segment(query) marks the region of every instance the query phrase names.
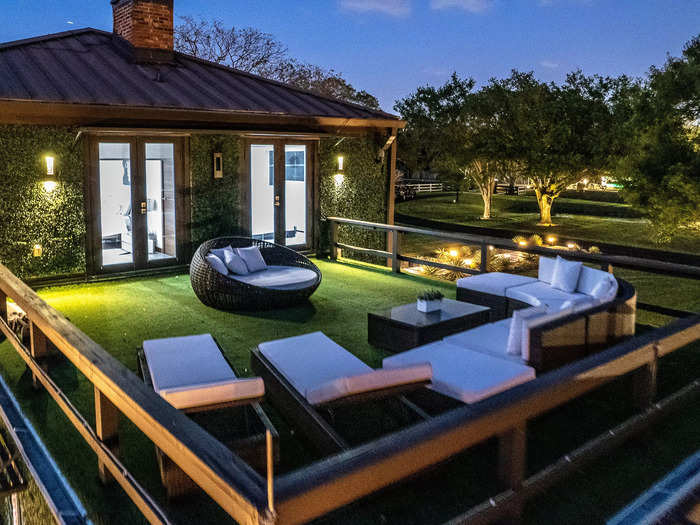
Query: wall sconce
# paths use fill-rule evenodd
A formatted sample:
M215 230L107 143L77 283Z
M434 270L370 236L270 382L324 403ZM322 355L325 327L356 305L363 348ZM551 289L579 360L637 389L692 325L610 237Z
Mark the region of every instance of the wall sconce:
M341 174L344 170L344 156L338 156L338 172L341 172Z
M41 244L35 244L33 248L33 257L41 257L43 253L43 248Z
M42 182L43 187L46 192L51 193L57 188L58 182L55 176L55 160L53 156L45 156L46 170L46 178Z
M223 155L219 152L214 152L213 155L213 167L214 179L219 179L223 178Z

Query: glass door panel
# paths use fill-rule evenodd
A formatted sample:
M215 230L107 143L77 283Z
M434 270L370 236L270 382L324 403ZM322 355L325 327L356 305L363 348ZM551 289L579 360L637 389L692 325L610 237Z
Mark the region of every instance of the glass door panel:
M306 244L307 199L306 174L306 145L286 145L285 150L285 189L284 193L285 217L285 243L289 246L297 246Z
M275 150L274 145L265 145L253 144L250 149L251 199L251 232L253 238L275 242L275 166L274 162Z
M130 143L99 143L99 183L102 266L113 266L127 264L133 264L133 225L132 192L131 147Z
M176 258L176 202L174 144L170 143L145 143L145 168L147 239L148 262L152 261Z

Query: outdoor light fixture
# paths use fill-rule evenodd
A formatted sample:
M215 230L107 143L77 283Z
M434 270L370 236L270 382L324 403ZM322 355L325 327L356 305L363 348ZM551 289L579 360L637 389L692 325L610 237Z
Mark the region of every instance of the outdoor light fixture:
M464 263L467 267L471 267L473 264L473 259L469 258L471 259L466 259L465 258Z
M449 251L449 255L452 257L456 257L460 254L459 253L456 249L453 249Z
M44 190L49 193L53 192L57 188L58 182L55 176L55 160L53 156L45 156L46 168L46 177L42 183Z
M547 242L551 244L554 244L557 240L558 239L554 236L551 236L547 237Z
M344 181L344 176L342 173L338 173L334 175L334 180L336 187L338 187L342 185Z
M223 155L219 152L214 152L213 155L213 171L215 179L219 179L223 178Z
M36 257L41 257L43 253L43 248L41 244L35 244L33 248L33 256Z
M338 156L338 170L339 172L343 172L344 170L344 156Z
M568 244L567 242L567 248L572 249L573 249L575 248L575 244L573 242L569 242Z
M521 246L527 246L527 241L522 240L517 243Z

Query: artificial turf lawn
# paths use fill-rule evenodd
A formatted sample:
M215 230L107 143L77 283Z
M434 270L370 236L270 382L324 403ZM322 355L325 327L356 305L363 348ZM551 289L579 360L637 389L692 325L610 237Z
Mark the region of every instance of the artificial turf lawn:
M539 216L535 197L530 195L515 196L495 195L492 202L492 220L480 220L484 204L479 194L462 193L458 204L453 203L454 194L445 194L434 197L415 199L397 204L397 213L438 221L471 226L502 229L525 234L555 235L562 239L568 237L590 241L691 253L700 253L700 231L683 230L668 244L659 245L654 242L651 229L647 221L635 216L634 210L628 205L560 198L555 200L553 207L553 221L556 226L549 227L537 226ZM413 242L414 251L419 245Z
M215 336L237 369L247 371L250 349L262 341L321 330L372 366L378 366L385 354L367 345L366 311L412 301L417 293L427 287L439 287L447 297L454 297L454 285L404 275L396 276L384 269L363 265L317 261L325 279L308 306L260 314L233 314L206 308L195 298L186 275L108 282L41 290L42 297L132 370L136 371L136 352L144 339L210 332ZM628 445L553 489L550 497L528 506L528 520L532 522L597 522L614 512L690 453L699 441L700 416L691 408L655 427L652 441ZM458 456L443 467L350 505L320 520L324 523L441 523L494 493L497 488L494 476L495 446L488 442ZM97 480L96 458L45 393L32 392L30 377L18 356L6 342L0 345L0 370L17 395L23 407L96 523L140 523L142 519L118 486L103 488ZM530 467L536 470L631 414L625 382L621 380L530 423ZM122 420L120 430L122 458L126 466L151 493L162 501L164 497L158 474L153 447L130 423ZM640 297L674 308L700 309L700 283L629 273L623 275L639 287ZM52 376L89 422L94 420L92 385L67 363L53 365ZM665 358L660 369L661 389L667 393L694 378L700 365L698 345ZM183 523L221 523L229 520L202 496L168 508L175 519ZM313 453L295 439L280 419L271 413L282 437L282 469L294 468L315 459ZM665 319L640 313L641 323L661 324ZM575 505L577 501L589 502L603 497L604 501L595 508ZM638 459L646 454L647 463Z

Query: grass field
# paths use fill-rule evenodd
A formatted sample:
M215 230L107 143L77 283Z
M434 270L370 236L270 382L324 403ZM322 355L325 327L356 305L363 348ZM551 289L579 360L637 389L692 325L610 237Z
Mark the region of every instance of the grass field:
M325 279L309 305L271 313L233 314L206 308L195 298L186 275L120 281L44 289L40 295L129 368L136 372L136 352L144 339L212 332L236 367L247 372L250 348L263 341L320 330L372 366L378 366L386 354L367 344L366 311L409 302L425 287L439 287L447 297L454 297L454 284L389 273L385 268L357 264L317 261ZM654 427L650 440L630 443L556 487L551 492L528 505L528 523L600 523L696 449L700 440L700 413L692 406ZM485 443L466 452L443 466L342 509L318 521L325 524L440 524L496 492L494 443ZM0 370L97 525L144 522L117 486L104 488L98 483L96 459L46 394L32 391L30 376L9 343L0 343ZM536 470L630 415L628 384L622 379L534 421L530 427L530 471ZM700 309L700 283L627 272L622 274L638 287L640 297L675 308ZM125 465L158 500L164 501L152 445L127 421L120 422L121 450ZM700 362L700 348L697 344L663 359L660 369L660 390L666 394L695 378ZM90 383L66 363L58 363L51 370L52 376L89 421L94 419L93 392ZM178 523L226 523L231 522L204 496L166 507ZM317 459L268 406L281 435L282 470L291 469ZM640 314L639 322L658 326L668 320L659 316Z
M495 195L492 202L493 216L492 220L481 220L483 205L480 195L472 193L462 193L459 203L454 203L454 194L443 194L435 197L415 199L397 204L397 213L438 221L472 226L503 229L528 234L555 235L562 239L568 236L584 240L700 254L700 232L687 230L679 233L669 244L655 244L648 221L641 218L629 205L561 198L556 200L553 207L555 226L549 227L538 226L539 214L534 196L515 196Z

